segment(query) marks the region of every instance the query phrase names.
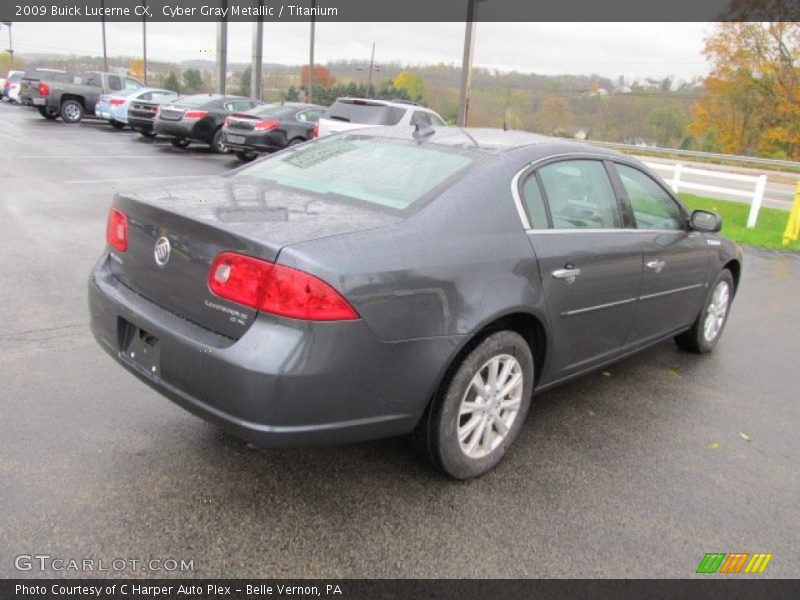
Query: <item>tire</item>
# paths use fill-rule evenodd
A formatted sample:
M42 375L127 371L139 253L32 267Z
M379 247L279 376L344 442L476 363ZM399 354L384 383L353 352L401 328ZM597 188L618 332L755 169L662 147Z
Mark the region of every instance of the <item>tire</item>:
M111 126L115 129L120 130L124 129L125 128L125 124L117 121L110 121Z
M240 160L244 162L249 162L253 160L257 157L257 153L253 152L243 151L239 150L234 152L235 156Z
M60 111L60 115L63 121L68 124L72 124L79 123L82 119L84 115L84 109L81 103L75 100L66 100L61 104Z
M232 151L226 147L222 140L222 128L219 128L215 133L210 146L213 152L217 154L228 154Z
M157 134L155 132L151 131L144 131L140 130L139 133L142 136L146 138L155 138Z
M534 377L534 362L531 349L523 337L512 331L505 330L489 335L465 356L432 402L412 435L412 441L417 451L425 455L433 465L446 474L457 479L468 479L482 475L498 464L516 438L524 423L531 401ZM495 378L503 377L506 365L510 371L498 387L508 387L518 376L521 380L502 396L495 396L486 404L478 394L479 382L488 384L492 377L490 372L495 369Z
M289 142L288 147L296 146L305 142L307 140L300 138L295 138Z
M189 147L190 141L183 138L173 138L169 140L173 147L180 148L184 148Z
M53 108L47 107L37 107L37 110L42 117L49 120L54 120L58 118L59 114L57 110Z
M674 338L677 345L682 349L687 351L701 354L710 352L715 346L721 336L727 321L734 292L734 284L731 272L727 269L723 269L710 287L702 309L692 327Z

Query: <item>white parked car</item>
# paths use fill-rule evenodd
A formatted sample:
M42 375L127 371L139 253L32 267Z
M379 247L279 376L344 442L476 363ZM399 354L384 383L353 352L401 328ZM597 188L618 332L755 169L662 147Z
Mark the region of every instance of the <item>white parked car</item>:
M408 101L395 101L373 99L344 97L336 100L325 112L319 120L315 129L315 137L323 137L331 134L358 128L385 126L411 127L416 126L446 126L445 121L435 111Z
M2 92L3 99L5 99L13 103L19 103L20 85L20 81L25 71L13 71L9 71L3 85Z

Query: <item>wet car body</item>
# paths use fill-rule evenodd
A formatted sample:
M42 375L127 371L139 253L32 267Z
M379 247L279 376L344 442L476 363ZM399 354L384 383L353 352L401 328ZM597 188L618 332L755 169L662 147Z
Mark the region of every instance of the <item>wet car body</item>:
M535 390L543 390L688 330L700 315L710 282L725 268L739 280L741 251L717 233L692 229L688 213L650 171L628 156L575 143L516 132L440 128L411 137L397 128L378 128L335 136L292 148L209 183L181 184L117 196L113 207L127 217L126 251L106 250L92 273L88 290L92 329L100 345L123 366L176 403L258 445L270 447L349 442L407 433L416 428L455 367L483 336L503 328L519 332L535 349ZM313 278L330 287L352 310L352 317L328 320L291 318L231 302L211 291L222 269L221 256L231 253ZM585 196L557 211L528 198L555 169L557 185L585 167L614 191L613 228L587 209ZM623 167L655 183L681 216L673 229L639 229L617 169ZM326 171L315 183L296 183L309 170L332 167L355 152L363 169L359 186L348 180L338 187ZM378 165L402 162L412 154L413 170L401 164L390 181L379 181L375 192L365 189L382 174ZM165 239L173 248L169 264L156 264ZM374 197L392 193L389 204L375 204ZM410 188L423 192L407 203ZM558 229L562 213L571 228ZM264 179L260 171L285 173ZM655 256L667 266L651 268Z
M283 149L292 144L302 143L312 138L315 125L325 108L319 105L300 103L285 103L281 105L266 105L255 108L245 113L237 113L226 118L223 130L223 141L227 147L238 153L253 157L258 153L272 152Z

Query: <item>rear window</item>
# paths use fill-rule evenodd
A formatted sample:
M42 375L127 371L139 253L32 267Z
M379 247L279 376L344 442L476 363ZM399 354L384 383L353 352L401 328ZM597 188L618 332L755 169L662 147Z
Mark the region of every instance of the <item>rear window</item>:
M247 113L245 114L262 117L273 117L277 119L286 119L292 116L296 112L295 108L279 105L262 105L247 111Z
M396 125L402 118L405 113L405 109L380 104L370 103L366 101L349 101L337 100L325 113L324 118L362 124L379 125Z
M472 157L454 150L424 147L412 142L350 136L336 138L303 145L296 150L259 162L238 172L235 177L256 177L290 189L335 196L397 210L405 209L432 192L443 189L460 172L474 162Z

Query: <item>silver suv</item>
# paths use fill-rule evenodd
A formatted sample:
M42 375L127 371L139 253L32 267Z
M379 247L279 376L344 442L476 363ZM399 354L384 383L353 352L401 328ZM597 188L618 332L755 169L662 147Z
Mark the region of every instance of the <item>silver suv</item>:
M335 133L358 128L384 126L421 126L446 126L445 121L434 111L409 101L396 100L392 101L372 99L344 97L336 100L325 112L319 120L315 132L315 137L322 137Z

